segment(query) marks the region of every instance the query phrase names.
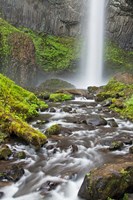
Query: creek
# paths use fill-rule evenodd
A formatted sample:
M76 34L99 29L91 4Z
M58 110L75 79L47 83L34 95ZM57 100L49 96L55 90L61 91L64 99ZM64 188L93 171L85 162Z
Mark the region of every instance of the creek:
M30 200L28 199L37 200L81 200L77 195L85 174L95 167L97 167L110 162L128 153L130 145L124 145L123 150L111 151L108 149L112 141L124 141L129 139L133 139L133 135L132 131L133 127L133 123L129 122L130 121L120 119L115 113L102 105L96 102L94 96L90 99L78 95L74 100L61 103L49 103L49 110L41 112L38 118L31 122L31 125L39 129L43 132L49 127L54 124L60 124L62 131L60 135L54 135L48 138L48 143L37 152L35 150L27 145L17 143L13 145L16 150L24 150L28 157L22 161L25 162L25 173L19 181L6 187L1 188L1 191L5 193L2 199L5 200ZM118 127L113 127L108 124L107 125L95 126L89 125L85 123L85 119L92 117L96 117L101 115L107 122L111 119L114 119L118 125ZM38 124L39 120L47 120L46 123Z

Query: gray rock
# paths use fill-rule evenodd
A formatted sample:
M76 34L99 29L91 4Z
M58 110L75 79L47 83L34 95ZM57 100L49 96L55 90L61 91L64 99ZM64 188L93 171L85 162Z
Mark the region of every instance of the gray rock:
M16 25L30 28L39 32L47 33L51 34L58 35L76 36L80 34L82 30L81 19L85 15L86 5L86 0L45 0L41 1L31 0L1 0L0 3L1 12L6 19ZM133 5L132 0L109 0L105 2L107 7L106 26L106 31L108 38L118 43L120 47L127 49L133 49Z
M102 126L107 125L107 121L103 118L100 116L96 116L86 119L86 124L89 125L98 126Z
M114 119L110 119L107 121L108 125L110 125L112 127L118 127L118 125Z
M90 172L86 175L84 180L79 191L78 195L83 198L87 200L107 200L109 196L112 199L119 199L123 197L125 192L126 194L129 189L132 191L133 185L133 163L132 161L133 157L131 156L127 157L120 160L119 160L115 163L104 164L104 165L98 168L96 168Z

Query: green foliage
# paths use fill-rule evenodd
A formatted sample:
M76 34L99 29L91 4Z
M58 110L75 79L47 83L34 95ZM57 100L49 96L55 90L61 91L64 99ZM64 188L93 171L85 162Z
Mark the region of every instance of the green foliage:
M37 109L42 108L47 108L48 106L43 102L39 100L38 99L34 94L24 89L17 85L12 81L1 74L0 75L0 106L3 111L4 112L9 111L7 112L16 113L14 114L24 119L26 119L31 117L35 115L37 115Z
M51 93L49 99L55 102L59 102L63 101L72 100L73 99L73 95L69 94L59 93L53 93L52 95Z
M38 34L34 32L29 29L25 28L24 28L19 29L27 34L28 34L33 41L35 46L36 52L36 60L39 65L45 70L43 71L61 71L66 69L70 69L73 61L74 60L78 59L79 57L80 44L76 45L78 44L75 45L76 41L76 38L70 37L59 37L51 35Z
M0 19L0 56L4 59L6 60L10 54L11 47L9 43L9 37L12 33L17 32L19 32L19 30L13 26L11 25L7 22L1 18Z
M126 84L116 81L118 80L112 79L111 79L107 85L103 87L103 91L98 94L97 96L98 100L102 101L108 99L112 101L112 103L110 107L112 109L119 113L120 113L121 116L127 118L131 120L133 120L133 88L133 84Z
M45 137L40 131L35 130L24 121L38 114L37 109L41 108L45 109L49 106L43 102L38 99L37 98L34 94L18 86L12 81L1 74L0 75L0 123L0 127L3 132L9 132L10 134L14 134L22 138L29 143L33 144L37 147L42 145L46 139L46 135Z
M127 51L121 48L116 44L114 42L108 41L105 46L105 61L106 61L109 68L113 68L115 70L120 72L121 71L128 71L126 70L133 72L133 63L132 65L133 57L133 52L131 51Z

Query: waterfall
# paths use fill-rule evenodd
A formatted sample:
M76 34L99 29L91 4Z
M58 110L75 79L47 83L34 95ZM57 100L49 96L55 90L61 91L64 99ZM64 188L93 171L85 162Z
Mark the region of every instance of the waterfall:
M104 21L105 15L104 17L105 5L105 0L87 0L86 4L87 8L87 12L85 16L85 20L83 29L84 39L84 46L82 52L81 64L80 79L80 87L84 88L85 87L94 85L97 86L102 85L103 83L102 73L103 69L103 56L104 36Z

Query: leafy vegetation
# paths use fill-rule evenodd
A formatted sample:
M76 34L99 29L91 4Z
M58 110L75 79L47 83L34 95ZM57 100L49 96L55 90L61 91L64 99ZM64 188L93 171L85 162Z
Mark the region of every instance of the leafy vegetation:
M0 128L2 132L7 132L11 134L14 134L22 138L27 141L27 142L36 145L34 146L39 146L45 142L46 138L40 131L35 130L24 121L38 114L37 110L40 108L41 109L45 109L49 106L43 102L37 99L37 97L32 93L18 86L12 81L1 74L0 75Z

